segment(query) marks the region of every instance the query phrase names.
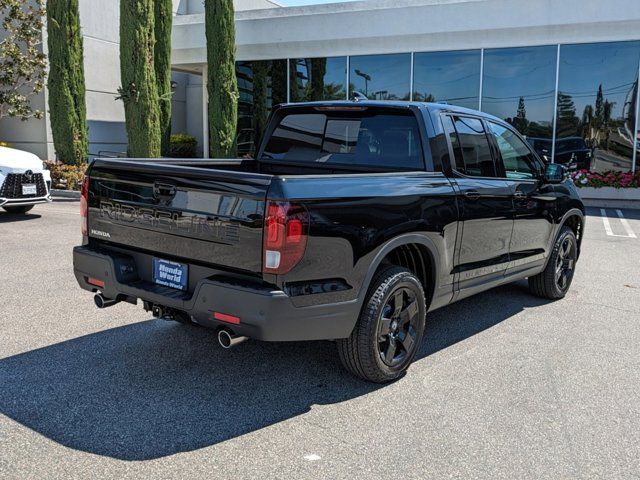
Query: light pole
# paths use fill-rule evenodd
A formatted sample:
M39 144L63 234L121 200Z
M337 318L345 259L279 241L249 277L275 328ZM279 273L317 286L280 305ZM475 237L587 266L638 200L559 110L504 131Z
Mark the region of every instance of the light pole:
M370 75L367 74L363 72L358 69L355 69L355 74L363 78L365 82L365 96L369 97L368 96L368 83L371 79Z

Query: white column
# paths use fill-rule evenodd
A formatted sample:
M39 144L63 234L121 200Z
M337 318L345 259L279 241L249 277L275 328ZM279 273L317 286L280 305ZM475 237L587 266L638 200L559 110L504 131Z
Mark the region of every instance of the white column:
M484 86L483 84L484 68L484 48L482 48L480 54L481 52L480 61L481 62L480 69L479 92L478 107L478 111L482 111L483 90Z
M414 81L414 53L413 50L410 54L410 89L409 100L413 102Z
M207 64L203 65L202 78L202 115L203 149L203 158L209 158L209 135L208 112L208 69Z

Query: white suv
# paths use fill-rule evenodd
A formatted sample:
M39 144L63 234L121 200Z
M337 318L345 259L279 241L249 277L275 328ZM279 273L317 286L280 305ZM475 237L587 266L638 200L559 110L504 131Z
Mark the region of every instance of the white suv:
M43 162L35 155L31 153L6 147L0 147L0 207L11 213L24 213L32 209L35 204L51 202L50 190L51 186L50 172L44 168Z

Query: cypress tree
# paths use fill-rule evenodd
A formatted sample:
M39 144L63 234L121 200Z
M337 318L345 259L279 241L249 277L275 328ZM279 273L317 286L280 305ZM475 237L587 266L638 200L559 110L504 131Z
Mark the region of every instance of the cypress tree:
M172 0L155 0L155 38L154 61L155 72L160 105L161 152L163 156L168 156L170 152L171 120L171 40L172 18L173 14L172 9Z
M227 158L236 156L236 140L238 91L235 67L235 34L233 0L205 0L205 23L207 43L209 113L209 126L210 152L213 157Z
M152 158L159 157L161 152L160 110L154 63L155 34L154 29L154 11L153 0L120 0L120 61L122 86L119 90L119 97L124 103L129 156Z
M327 60L326 58L316 58L311 60L311 94L312 100L325 100L325 89L324 78L326 74Z
M80 164L88 159L88 133L86 121L85 86L83 59L83 44L79 16L78 0L47 0L48 45L50 66L48 82L50 118L55 149L60 160L67 164Z

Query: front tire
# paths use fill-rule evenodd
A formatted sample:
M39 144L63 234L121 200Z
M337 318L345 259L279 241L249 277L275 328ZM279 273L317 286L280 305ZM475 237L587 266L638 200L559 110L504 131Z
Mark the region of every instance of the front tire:
M405 373L421 346L425 327L426 304L423 286L415 275L407 269L393 266L383 270L374 278L362 311L355 327L349 338L337 340L337 345L340 358L346 369L354 375L368 381L379 383L386 383L397 379Z
M31 210L34 206L35 205L25 205L21 206L8 206L2 207L7 213L18 214L22 214L26 213Z
M546 267L541 273L528 279L530 292L539 297L554 300L563 298L568 291L574 275L577 258L577 241L574 233L569 227L563 226L554 246Z

